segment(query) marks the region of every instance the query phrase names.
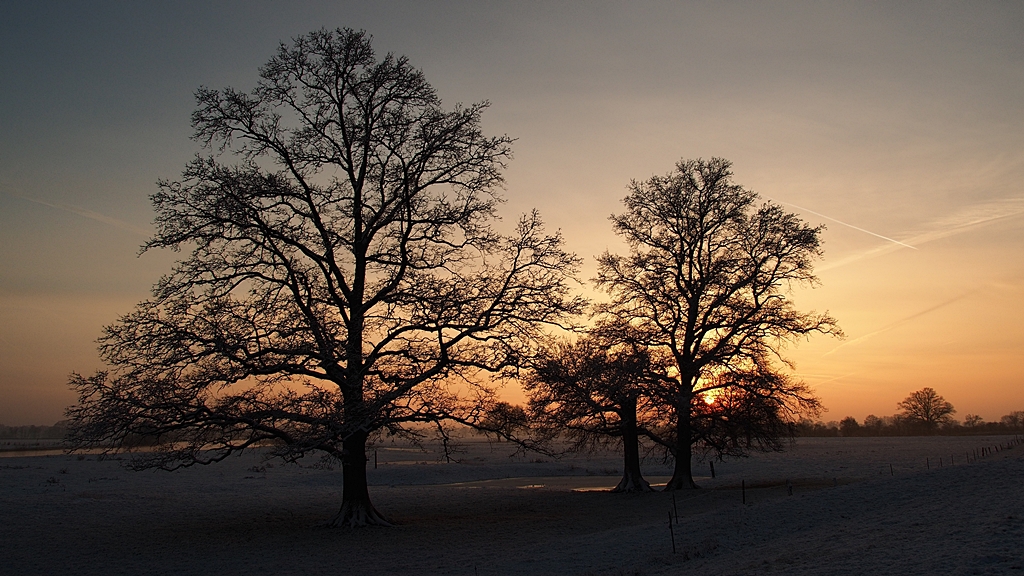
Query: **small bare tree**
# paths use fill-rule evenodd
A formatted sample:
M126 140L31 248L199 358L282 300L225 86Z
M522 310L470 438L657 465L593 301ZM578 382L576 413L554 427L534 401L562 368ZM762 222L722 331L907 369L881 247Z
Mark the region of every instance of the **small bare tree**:
M1001 423L1012 429L1019 429L1024 427L1024 411L1014 411L1001 417Z
M785 440L793 437L800 419L818 415L821 410L820 402L805 384L767 366L761 366L752 370L741 372L727 371L703 377L695 390L690 410L691 430L691 451L707 458L741 457L755 451L782 451L785 447ZM675 422L663 418L659 427L652 426L648 436L671 452L677 445Z
M846 437L857 436L861 431L861 427L857 420L853 416L849 416L842 419L839 424L840 435Z
M965 427L972 428L980 426L984 423L984 419L980 415L970 414L965 415L964 425Z
M69 410L72 447L122 449L135 436L154 438L159 450L136 456L136 466L170 468L217 461L246 448L266 445L277 455L290 460L318 450L342 461L343 497L334 525L387 524L371 503L367 486L367 442L382 431L401 434L411 425L453 419L471 424L489 412L480 405L492 392L472 376L477 370L498 371L519 365L529 355L542 326L561 323L584 306L567 288L579 259L563 250L561 236L546 234L536 213L525 216L508 236L492 230L510 138L484 136L479 123L487 103L444 109L434 89L405 58L388 55L378 60L365 33L347 30L312 32L285 46L260 70L260 80L253 91L199 89L193 121L195 138L214 152L189 163L180 181L161 182L154 197L157 232L144 248L182 250L187 254L155 287L153 297L106 329L99 350L111 369L89 377L71 377L80 402Z
M649 393L652 376L651 367L652 359L644 349L612 340L595 331L572 343L564 342L546 349L538 356L533 368L522 382L530 398L529 404L532 423L552 439L564 433L572 441L571 450L591 449L612 440L621 442L624 462L622 479L613 492L643 492L651 490L650 484L643 478L640 465L640 437L647 434L657 415Z
M952 414L957 413L952 404L948 402L931 387L926 387L918 391L913 392L896 406L902 410L900 415L912 425L919 427L929 433L934 433L940 425L952 422Z

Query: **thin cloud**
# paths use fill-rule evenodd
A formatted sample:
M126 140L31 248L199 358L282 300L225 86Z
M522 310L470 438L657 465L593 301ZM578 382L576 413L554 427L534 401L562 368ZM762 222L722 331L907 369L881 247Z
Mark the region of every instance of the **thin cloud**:
M994 222L1024 214L1024 197L1004 199L965 207L949 215L935 220L906 240L908 244L919 245L963 233ZM901 247L891 244L886 244L851 255L836 261L827 263L817 268L819 272L840 267L856 261L889 253Z
M879 334L886 332L902 325L910 321L945 307L976 293L982 289L977 288L966 292L952 298L910 315L872 332L863 335L857 338L844 342L824 354L824 356L830 355L844 347L861 343Z
M146 237L150 236L151 232L113 217L109 216L77 206L58 202L51 202L25 196L17 196L21 199L41 205L72 213L93 220L127 231Z

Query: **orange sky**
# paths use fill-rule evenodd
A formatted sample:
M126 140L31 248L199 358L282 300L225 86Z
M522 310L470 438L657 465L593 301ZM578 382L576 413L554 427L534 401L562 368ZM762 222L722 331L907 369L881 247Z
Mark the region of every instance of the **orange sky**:
M53 423L73 399L65 384L68 372L99 369L93 343L103 325L130 310L171 262L173 254L134 255L150 227L149 197L158 178L174 178L198 148L188 139L193 90L199 86L249 88L278 41L322 26L366 28L378 50L407 54L450 104L489 99L484 129L518 138L507 176L506 220L535 206L587 262L584 278L594 275L593 255L620 248L606 217L620 208L628 181L666 173L679 158L722 156L733 161L738 182L827 227L819 287L794 294L801 309L830 310L849 337L843 342L817 337L790 350L798 374L816 389L829 409L824 420L892 414L908 392L931 385L957 407L959 419L972 412L991 420L1024 406L1024 111L1024 4L901 3L896 7L865 3L741 2L718 5L655 1L620 9L616 3L532 4L514 8L473 2L442 4L395 2L378 8L365 3L193 3L158 6L97 3L9 5L0 34L0 273L0 424Z

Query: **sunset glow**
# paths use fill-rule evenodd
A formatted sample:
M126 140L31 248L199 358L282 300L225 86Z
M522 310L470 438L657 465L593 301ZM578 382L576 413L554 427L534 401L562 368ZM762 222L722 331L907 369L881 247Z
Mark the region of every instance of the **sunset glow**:
M452 7L412 2L382 3L219 4L203 9L204 18L174 4L29 4L7 4L0 28L4 85L0 111L0 424L53 424L76 398L67 387L68 375L102 369L94 346L103 328L131 310L181 255L157 250L137 254L153 228L149 198L160 179L174 180L200 148L189 136L196 88L252 88L256 70L282 41L314 29L346 26L370 32L379 51L406 55L424 73L449 107L488 100L482 122L486 133L515 138L499 212L508 227L533 207L584 261L579 291L601 299L588 282L596 274L595 255L628 251L612 231L607 216L620 212L629 182L667 173L680 158L723 157L733 162L735 181L812 223L825 225L823 258L814 264L820 283L790 293L799 310L829 311L848 336L843 340L816 335L784 350L797 378L809 383L828 409L822 420L889 415L910 391L932 386L956 407L958 419L974 413L989 421L1024 407L1024 154L1024 54L1019 37L1024 24L1024 4L928 5L795 2L609 4L584 10L567 4L512 7L468 2ZM523 396L512 384L502 393L513 402Z

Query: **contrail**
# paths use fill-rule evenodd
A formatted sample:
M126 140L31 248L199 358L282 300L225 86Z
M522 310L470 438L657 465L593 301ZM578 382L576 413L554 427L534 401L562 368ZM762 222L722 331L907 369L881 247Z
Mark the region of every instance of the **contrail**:
M777 202L788 205L793 207L810 213L848 227L868 234L904 247L917 250L917 248L908 244L876 233L831 217L814 211L788 202L784 202L780 200L774 200Z
M58 202L50 202L25 196L15 196L27 201L57 209L73 213L80 216L104 223L115 227L124 230L148 237L152 234L148 231L113 217L80 207Z
M825 384L839 380L856 374L856 372L850 372L848 373L831 377L827 379L816 382L815 385L820 385Z
M859 343L879 334L886 332L900 325L949 305L978 292L983 288L977 288L973 290L970 290L952 298L923 310L910 315L877 330L841 344L824 354L824 356L830 355L842 348L846 346Z
M915 233L907 240L916 244L921 244L960 234L984 225L1024 214L1024 197L1005 199L964 207L949 215L931 222L924 231ZM843 266L861 259L888 253L897 248L891 245L882 245L846 257L837 261L827 263L817 268L819 272Z

